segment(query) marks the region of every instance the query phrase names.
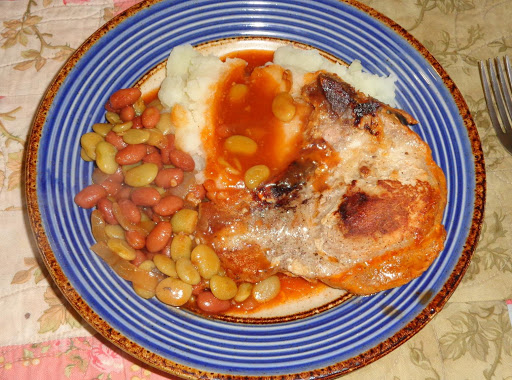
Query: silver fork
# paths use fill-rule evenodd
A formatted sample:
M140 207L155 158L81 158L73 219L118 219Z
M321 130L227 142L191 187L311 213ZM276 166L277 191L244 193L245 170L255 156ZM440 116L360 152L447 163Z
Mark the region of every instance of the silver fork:
M480 61L479 64L481 78L489 115L497 136L502 145L512 154L512 129L511 125L512 121L512 69L509 57L506 56L501 58L489 59L486 61Z

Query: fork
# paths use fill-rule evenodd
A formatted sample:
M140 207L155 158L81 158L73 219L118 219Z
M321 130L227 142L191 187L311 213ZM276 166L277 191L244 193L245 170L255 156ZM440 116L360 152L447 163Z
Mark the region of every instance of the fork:
M501 58L489 59L486 61L479 61L479 66L484 94L491 122L495 130L497 136L502 145L512 154L512 129L511 125L512 119L512 69L509 57L507 56Z

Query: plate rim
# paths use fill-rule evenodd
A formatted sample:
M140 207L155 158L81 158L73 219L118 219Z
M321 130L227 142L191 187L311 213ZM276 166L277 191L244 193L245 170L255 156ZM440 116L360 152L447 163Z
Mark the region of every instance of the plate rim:
M145 363L171 374L191 379L203 378L236 379L256 379L277 378L286 380L306 375L325 378L331 378L346 374L369 364L388 354L411 338L429 322L442 309L461 281L468 267L477 245L484 216L486 192L486 177L484 156L478 132L468 107L460 91L441 65L419 41L393 20L372 8L355 0L335 0L360 10L388 27L414 48L432 67L442 80L453 99L466 129L474 160L475 189L471 224L461 255L449 277L436 295L415 318L390 337L372 348L352 358L313 371L268 377L221 374L196 369L174 362L148 350L128 338L113 328L90 307L70 284L55 256L43 226L37 192L37 161L43 129L53 100L73 67L98 40L126 19L142 10L165 0L145 0L134 5L110 20L86 39L67 60L51 82L43 96L32 123L29 135L26 153L25 194L30 225L44 263L54 282L71 305L89 325L117 347ZM416 333L410 334L403 333L411 330Z

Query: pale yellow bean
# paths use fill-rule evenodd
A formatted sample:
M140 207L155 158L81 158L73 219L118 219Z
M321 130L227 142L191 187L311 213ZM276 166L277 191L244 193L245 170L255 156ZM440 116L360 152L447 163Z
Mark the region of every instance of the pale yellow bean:
M191 259L192 263L196 266L201 277L208 280L214 275L217 274L220 268L220 259L212 248L204 244L200 244L193 249L191 253Z
M108 247L122 258L126 260L130 261L136 258L136 253L134 249L124 240L115 238L110 238L107 242Z
M112 124L106 123L97 123L92 126L93 131L104 137L112 130L113 126Z
M143 100L141 96L133 105L134 110L136 115L139 116L142 114L146 107L144 100Z
M244 178L244 182L247 188L251 190L257 188L260 184L268 179L270 175L270 169L265 165L255 165L248 169L245 173Z
M117 124L122 123L122 121L119 115L120 114L114 113L116 112L107 111L105 115L106 120L111 124Z
M105 231L106 225L106 223L100 211L96 209L91 214L91 222L92 232L94 239L98 242L105 242L109 239Z
M227 138L224 143L224 147L228 152L238 154L250 155L254 154L257 150L258 146L256 142L250 138L242 135L234 135Z
M132 121L128 121L126 122L121 122L119 123L114 125L112 129L113 132L119 133L127 131L133 126L133 122Z
M170 258L162 254L157 254L153 257L153 261L159 271L171 277L177 278L178 276L176 270L176 266L174 261Z
M139 269L146 270L144 271L150 272L157 267L153 260L144 260L143 262L139 264Z
M167 135L173 132L174 128L174 127L171 120L171 115L168 111L167 113L162 113L160 114L160 118L157 124L156 125L156 129L160 130L164 135Z
M280 290L280 282L279 277L275 275L267 278L259 282L254 285L252 291L252 295L255 300L259 302L265 302L269 301L274 298L279 294Z
M230 89L228 94L228 98L230 102L239 102L244 99L247 94L249 89L247 85L238 83L233 85Z
M251 295L253 286L251 283L247 283L243 282L245 283L240 284L238 288L237 294L235 295L234 300L237 302L242 302L246 300Z
M88 132L81 136L80 141L81 146L84 150L88 157L89 157L93 160L97 159L96 158L96 148L98 144L104 140L102 136L94 132Z
M115 157L117 150L113 145L105 141L102 141L97 144L96 149L96 163L98 167L103 173L110 174L114 174L117 170L119 166L115 159Z
M296 111L296 107L293 100L292 96L287 92L281 92L274 97L272 104L272 111L275 117L284 122L288 122L292 120L295 115Z
M112 225L110 224L105 226L105 231L106 235L110 238L115 238L125 240L125 230L119 225Z
M176 271L180 279L186 283L192 285L196 285L201 281L201 277L199 273L190 260L186 258L181 258L176 261Z
M126 175L127 172L132 169L141 165L143 163L141 162L136 162L138 163L127 165L122 165L121 168L123 175Z
M122 136L124 142L128 144L142 144L148 141L150 136L150 134L149 130L145 129L128 129Z
M161 301L169 305L174 306L182 306L191 298L192 294L192 286L176 278L169 277L159 282L156 288L156 297Z
M197 224L198 218L198 212L194 210L188 209L181 209L174 214L171 219L171 224L174 232L178 233L182 232L188 234L192 234L195 230Z
M149 137L147 141L146 140L146 144L153 146L158 146L162 143L165 138L165 135L158 129L155 128L147 130L149 133Z
M187 235L183 234L177 234L175 235L171 243L170 249L171 253L171 258L175 261L181 258L191 258L192 242L191 238Z
M153 163L145 163L141 165L130 169L126 171L124 179L126 184L133 187L140 187L149 185L155 179L157 175L159 170L157 165Z
M221 300L227 300L231 299L235 297L238 291L237 286L234 280L228 277L224 276L214 275L210 280L210 289L213 295L217 298Z
M93 159L89 157L85 151L85 149L83 148L81 148L80 155L83 160L89 162L94 161Z
M155 290L153 290L145 289L136 285L133 285L133 289L136 294L140 297L145 299L149 299L155 296L156 293Z

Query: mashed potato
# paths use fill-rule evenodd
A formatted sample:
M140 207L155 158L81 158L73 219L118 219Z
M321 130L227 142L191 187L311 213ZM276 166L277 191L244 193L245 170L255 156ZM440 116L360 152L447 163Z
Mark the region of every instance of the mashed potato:
M166 67L166 77L162 84L158 95L161 102L170 112L175 114L174 132L176 137L176 146L192 155L199 173L205 168L205 157L202 137L205 133L209 109L217 84L237 65L243 65L247 63L240 59L227 59L224 63L216 56L202 54L189 45L182 45L174 48L170 54ZM381 77L363 72L360 61L354 61L349 67L334 63L323 57L316 50L305 50L289 46L285 46L277 49L274 54L274 63L291 71L294 79L291 91L292 96L298 96L306 74L322 70L335 73L358 90L393 106L395 105L395 76ZM196 177L199 182L203 179L200 174Z

